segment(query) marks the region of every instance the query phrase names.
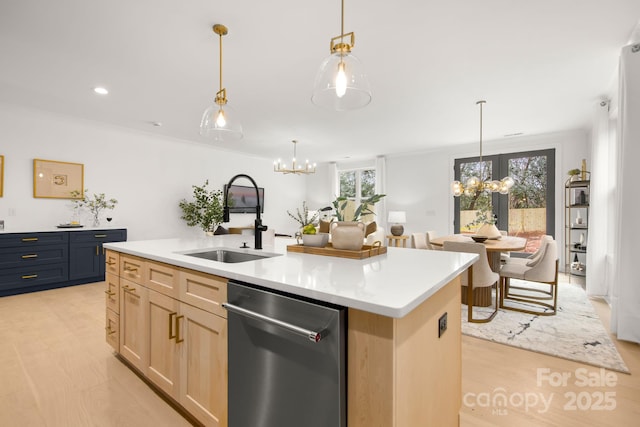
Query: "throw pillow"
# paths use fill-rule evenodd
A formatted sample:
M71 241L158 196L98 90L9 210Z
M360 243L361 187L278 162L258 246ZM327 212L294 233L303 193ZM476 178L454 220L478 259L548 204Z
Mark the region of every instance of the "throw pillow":
M320 220L319 223L319 233L329 233L330 231L330 227L331 221L326 221Z
M365 237L368 236L373 233L377 230L377 225L375 221L372 221L365 226Z

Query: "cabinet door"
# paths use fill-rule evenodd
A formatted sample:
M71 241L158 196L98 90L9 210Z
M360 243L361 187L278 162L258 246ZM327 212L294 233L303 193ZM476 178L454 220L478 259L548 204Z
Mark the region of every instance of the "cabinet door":
M104 272L104 258L101 254L102 249L100 243L94 242L89 242L85 243L70 243L70 271L69 276L70 280L80 279L92 277L100 277Z
M148 290L141 286L120 277L120 354L143 373L146 373L147 360L148 356L148 341L146 336L147 328L146 326L147 320L146 310L148 297Z
M177 323L181 320L178 316L179 301L149 289L148 308L148 314L147 335L149 343L149 354L147 370L148 378L174 399L178 400L179 348L177 342L183 338L178 334Z
M181 302L180 311L184 317L178 322L180 338L184 337L184 342L179 343L181 352L180 377L181 384L179 401L184 408L206 426L227 427L227 320L218 316Z

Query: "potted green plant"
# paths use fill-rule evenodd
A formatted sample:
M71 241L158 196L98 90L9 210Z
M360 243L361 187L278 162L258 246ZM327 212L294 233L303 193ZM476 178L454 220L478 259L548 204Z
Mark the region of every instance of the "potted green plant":
M376 214L371 208L384 197L387 195L383 194L374 194L368 198L364 199L355 209L352 215L349 215L348 209L349 199L343 196L337 197L332 203L335 213L334 215L338 221L359 221L363 215Z
M95 192L92 197L87 196L88 189L85 189L83 193L76 190L71 191L71 197L75 199L73 201L75 211L87 207L93 218L93 227L100 227L100 213L106 209L114 209L118 202L115 198L107 199L104 193L95 194Z
M332 246L337 249L356 250L360 250L363 245L365 234L365 225L360 221L363 215L375 214L371 208L386 195L383 194L375 194L363 200L360 203L351 214L349 208L349 200L343 196L338 197L332 202L337 220L337 222L331 224Z
M302 201L302 211L297 207L295 215L289 211L286 212L290 217L300 224L300 226L303 230L306 226L316 223L319 217L319 212L315 212L315 213L311 215L306 205L306 201Z
M206 189L209 183L207 179L203 186L192 185L194 201L189 201L182 199L179 203L182 213L181 219L185 220L188 226L198 226L206 233L212 235L217 227L223 220L223 194L221 190L212 190Z
M580 180L579 174L580 175L581 174L581 170L577 168L575 168L568 171L569 179L571 182Z
M477 226L479 226L475 234L478 236L488 237L486 238L493 239L500 238L502 234L500 232L496 226L496 218L493 213L491 209L481 209L476 212L476 216L475 220L465 225L467 228Z

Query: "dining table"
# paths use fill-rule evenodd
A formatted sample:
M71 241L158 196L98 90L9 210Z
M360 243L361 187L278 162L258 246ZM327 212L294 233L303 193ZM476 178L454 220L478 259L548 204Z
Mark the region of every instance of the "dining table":
M499 274L501 266L501 253L505 252L520 251L524 250L528 239L512 236L502 236L496 239L488 239L482 242L486 246L487 256L491 270ZM485 307L490 306L492 302L491 287L481 287L474 290L474 306ZM466 242L474 242L470 234L455 234L435 238L430 241L431 245L439 249L443 247L445 241ZM467 304L465 287L463 285L462 298L462 303Z
M488 239L483 242L486 248L488 260L492 271L499 273L501 266L501 253L506 252L521 251L526 248L527 239L513 236L501 236L500 238L494 239ZM473 240L469 234L455 234L435 238L430 241L431 244L439 248L443 247L445 241L468 242L473 242Z

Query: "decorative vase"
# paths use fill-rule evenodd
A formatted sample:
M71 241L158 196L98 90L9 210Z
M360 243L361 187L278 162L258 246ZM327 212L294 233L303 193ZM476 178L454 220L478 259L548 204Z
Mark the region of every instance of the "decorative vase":
M99 227L100 225L100 221L99 212L94 212L93 221L93 227Z
M484 223L476 232L476 236L485 236L490 239L499 239L502 235L500 232L494 224L488 224Z
M331 223L331 234L332 246L336 249L355 250L359 250L362 248L364 240L365 227L364 223L359 222L340 221Z
M324 247L327 245L329 238L329 233L318 233L316 234L302 234L302 240L304 246L319 247Z

